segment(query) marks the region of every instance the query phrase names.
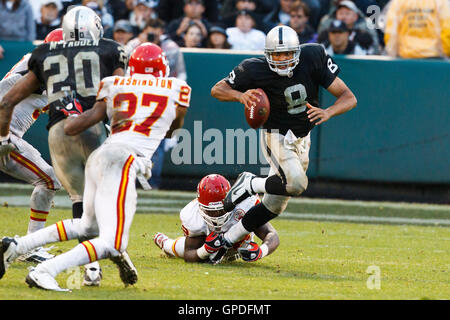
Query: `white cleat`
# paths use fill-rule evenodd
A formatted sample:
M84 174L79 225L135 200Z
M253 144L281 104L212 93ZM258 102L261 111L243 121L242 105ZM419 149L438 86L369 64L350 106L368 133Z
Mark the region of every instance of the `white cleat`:
M120 277L122 281L126 286L135 284L136 283L138 279L138 275L137 270L131 260L127 252L125 251L118 256L109 258L118 266Z
M34 268L30 268L30 271L26 278L25 282L29 285L30 288L35 287L41 289L53 291L64 292L71 292L71 290L67 289L60 288L57 282L49 273L41 271L36 271L36 269Z
M251 182L255 175L249 172L243 172L237 177L236 181L228 192L224 200L224 208L226 212L231 212L236 206L238 204L255 193L253 191L251 186Z
M164 243L169 237L162 233L159 232L155 234L153 238L154 242L157 246L158 247L163 251Z
M28 262L41 263L54 257L56 256L47 252L53 248L53 246L49 248L47 248L39 247L32 250L25 254L18 257L17 260L24 262Z
M102 271L97 261L91 263L84 266L84 274L83 285L86 286L100 286L100 282L102 278Z
M0 246L0 279L3 277L10 264L18 257L17 251L16 253L17 242L15 238L5 237L1 239Z

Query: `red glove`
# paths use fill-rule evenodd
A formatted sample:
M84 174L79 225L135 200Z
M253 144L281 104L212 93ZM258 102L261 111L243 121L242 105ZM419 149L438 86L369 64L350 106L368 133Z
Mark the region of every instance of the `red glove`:
M222 234L217 234L217 233L213 231L207 236L205 240L204 247L209 254L214 253L216 252L224 246L225 242L225 241Z
M78 115L82 113L83 111L82 105L80 104L78 100L74 99L74 100L66 105L62 108L59 110L62 112L67 116L72 115Z
M239 249L238 247L238 252L244 261L251 262L252 262L256 261L260 259L262 255L262 252L258 244L252 241L246 241Z

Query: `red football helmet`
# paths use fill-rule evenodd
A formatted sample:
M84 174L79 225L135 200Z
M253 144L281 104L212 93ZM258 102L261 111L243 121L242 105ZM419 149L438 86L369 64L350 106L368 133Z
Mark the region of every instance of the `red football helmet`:
M168 76L169 72L169 66L165 54L159 46L155 44L151 43L143 43L134 49L129 59L129 72L131 76L135 73L142 74L151 74L157 77L163 77Z
M228 213L224 211L223 201L231 187L229 181L221 175L217 174L210 174L201 179L197 188L197 198L200 209L200 213L207 224L216 231L220 231L221 227L226 223L231 216L232 211Z
M57 42L63 40L63 30L62 28L58 28L48 33L44 40L44 43L53 42Z

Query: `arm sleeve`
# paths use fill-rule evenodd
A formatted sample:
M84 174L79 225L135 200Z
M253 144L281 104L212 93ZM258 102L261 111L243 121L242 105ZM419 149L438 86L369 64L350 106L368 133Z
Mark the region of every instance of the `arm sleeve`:
M123 68L125 71L127 64L127 60L128 60L126 52L124 46L121 45L115 42L115 46L116 47L112 48L113 52L113 57L112 61L113 65L112 66L112 70L116 70L118 68Z
M251 89L252 84L253 82L251 78L249 77L250 73L251 72L248 72L249 67L249 63L245 60L243 62L233 69L230 73L224 80L229 84L232 89L243 92L247 90Z
M191 87L184 81L175 78L171 78L175 81L177 87L174 93L174 99L176 103L184 107L189 107L190 103L191 95Z
M39 64L40 46L38 46L38 47L34 49L28 61L28 70L33 72L36 76L38 79L40 83L41 83L45 82L42 80L44 80L41 75Z
M106 99L109 97L110 93L109 90L111 82L112 84L115 80L119 81L119 77L109 77L102 79L99 85L99 87L97 95L96 100L101 100Z
M318 55L319 59L317 61L318 65L316 67L318 79L321 86L327 89L335 79L339 73L340 69L338 65L334 62L333 58L329 56L323 46L318 46L320 52Z

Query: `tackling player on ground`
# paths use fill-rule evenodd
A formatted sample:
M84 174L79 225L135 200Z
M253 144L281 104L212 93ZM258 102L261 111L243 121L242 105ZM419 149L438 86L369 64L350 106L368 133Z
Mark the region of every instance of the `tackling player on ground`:
M0 141L2 145L0 148L0 171L1 171L15 178L26 182L34 186L30 201L30 218L28 226L28 233L31 233L44 227L56 191L60 189L61 185L57 179L52 167L42 158L39 152L22 138L24 135L42 113L47 111L47 97L41 89L39 89L26 98L15 107L9 128L10 132L10 137L12 144L8 145L7 141ZM28 62L32 53L28 53L10 70L0 82L0 100L9 91L12 86L28 72ZM48 250L41 247L27 253L18 259L31 262L42 262L55 256L48 253ZM57 42L62 40L62 29L60 28L49 33L44 40L45 43L52 42Z
M111 122L112 133L101 146L90 155L87 163L85 177L86 179L84 209L81 219L67 219L32 234L19 238L3 238L0 247L0 279L10 263L22 252L46 243L76 239L87 239L71 250L54 258L40 264L28 274L26 281L29 285L43 289L58 291L68 291L59 287L55 279L56 275L70 267L77 266L102 259L109 258L118 265L122 281L127 285L137 282L137 272L126 252L129 238L129 233L136 207L137 198L136 179L137 175L144 175L147 180L151 173L151 164L149 160L163 138L170 137L173 131L181 127L190 102L191 88L181 79L164 77L168 74L168 63L162 50L154 44L147 43L139 46L131 54L129 64L130 76L113 76L102 79L95 104L93 108L76 116L69 117L63 127L67 135L75 135L93 125L104 120L107 115Z
M339 67L320 44L308 44L300 45L296 32L288 26L277 26L267 34L265 45L265 57L246 59L233 70L228 77L218 82L211 90L211 95L221 101L239 101L247 108L259 101L259 95L255 88L261 88L267 95L270 102L270 115L260 132L260 139L264 154L271 167L268 177L258 177L248 172L241 173L225 199L224 206L227 211L231 210L239 203L254 194L263 193L264 196L261 203L250 209L244 217L221 237L217 247L229 248L248 234L278 216L284 211L291 196L299 196L306 190L308 182L306 173L309 161L310 131L314 126L322 124L334 116L347 112L356 106L357 101L353 93L338 76ZM337 98L333 105L325 109L320 108L318 102L319 85Z
M224 256L209 243L215 240L216 235L227 231L243 217L250 208L260 202L257 196L251 196L240 203L231 212L226 212L223 207L223 201L230 188L230 184L226 178L217 174L210 174L201 179L197 188L197 199L193 200L181 210L180 215L184 237L173 239L168 238L165 234L158 232L154 237L154 243L168 255L182 258L187 262L206 262L219 263L220 261L233 260L241 256L244 261L252 262L261 259L275 251L279 244L279 238L277 232L269 222L258 228L253 232L264 242L259 247L253 240L253 234L248 235L245 239L235 244L232 249Z
M84 172L87 159L90 153L100 146L106 135L105 127L101 122L75 136L69 136L64 133L64 125L67 114L74 111L63 109L67 105L72 105L73 109L88 110L94 105L100 82L104 77L115 75L124 75L127 58L123 47L115 41L102 38L103 30L99 16L90 8L83 6L71 8L66 14L62 24L64 41L42 44L33 51L28 64L29 72L14 85L0 103L0 141L9 141L9 123L14 106L41 86L46 88L49 105L48 142L53 167L56 175L72 200L72 210L74 218L81 218L83 210ZM102 274L99 265L96 263L85 267L84 285L99 285Z

